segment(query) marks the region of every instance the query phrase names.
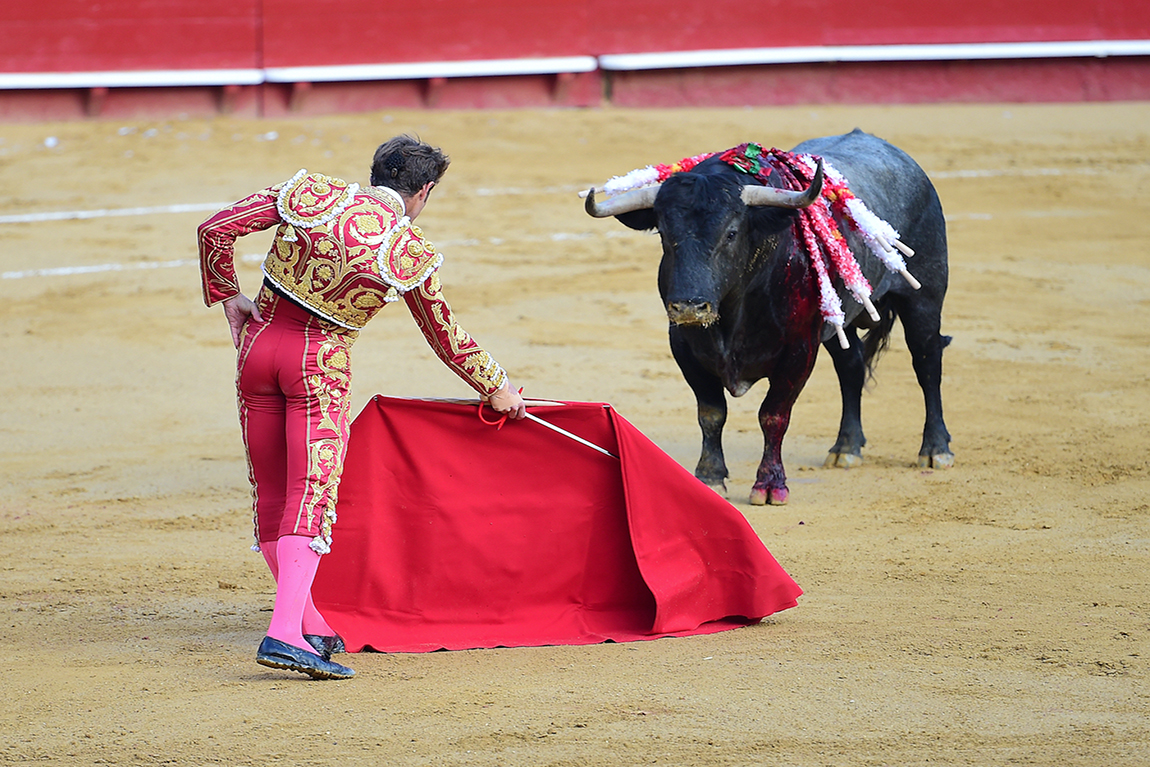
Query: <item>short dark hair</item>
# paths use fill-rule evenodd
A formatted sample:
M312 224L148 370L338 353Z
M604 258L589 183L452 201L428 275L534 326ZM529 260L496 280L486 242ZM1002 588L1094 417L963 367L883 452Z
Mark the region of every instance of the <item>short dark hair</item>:
M415 195L429 182L438 182L446 171L451 159L439 149L431 146L410 135L403 134L392 138L380 145L374 153L369 182L374 186L386 186L408 197Z

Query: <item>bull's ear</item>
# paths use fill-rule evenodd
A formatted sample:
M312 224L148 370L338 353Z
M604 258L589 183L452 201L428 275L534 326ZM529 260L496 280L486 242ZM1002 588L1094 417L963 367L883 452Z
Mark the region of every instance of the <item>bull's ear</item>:
M657 219L653 209L647 208L623 213L616 216L618 221L629 228L642 231L649 231L657 228Z
M776 207L753 207L748 209L751 218L753 230L763 236L768 236L779 233L787 229L798 215L799 210Z

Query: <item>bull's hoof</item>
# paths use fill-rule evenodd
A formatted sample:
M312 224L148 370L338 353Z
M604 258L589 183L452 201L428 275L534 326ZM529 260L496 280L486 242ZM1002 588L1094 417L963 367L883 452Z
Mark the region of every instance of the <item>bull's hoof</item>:
M824 464L824 468L842 468L846 469L855 468L861 466L863 462L862 456L850 453L841 453L829 452Z
M750 493L749 503L756 506L771 505L784 505L787 503L789 492L787 488L760 488L754 487Z
M918 467L924 469L944 469L951 468L954 464L955 457L953 453L947 452L943 453L937 453L930 455L922 455L918 456Z

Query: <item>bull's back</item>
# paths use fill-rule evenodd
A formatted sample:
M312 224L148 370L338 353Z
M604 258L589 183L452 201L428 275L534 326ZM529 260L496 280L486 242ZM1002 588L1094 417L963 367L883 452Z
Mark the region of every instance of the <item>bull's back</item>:
M856 170L864 172L882 172L886 170L911 174L916 177L926 178L925 173L907 153L885 140L856 128L851 133L810 139L797 145L792 151L819 155L838 162L851 166Z
M822 156L840 173L846 177L853 193L864 201L873 210L898 230L914 222L932 202L937 203L937 196L930 180L917 162L901 149L878 137L856 129L851 133L808 140L795 147L793 151Z
M945 291L947 250L944 219L941 204L932 183L923 169L904 151L882 139L856 129L850 133L807 140L795 147L794 152L819 155L847 179L851 191L878 216L885 220L901 234L902 240L919 253L916 258L922 274ZM864 269L873 280L885 271L866 262ZM856 256L867 262L872 260L863 248L855 248Z

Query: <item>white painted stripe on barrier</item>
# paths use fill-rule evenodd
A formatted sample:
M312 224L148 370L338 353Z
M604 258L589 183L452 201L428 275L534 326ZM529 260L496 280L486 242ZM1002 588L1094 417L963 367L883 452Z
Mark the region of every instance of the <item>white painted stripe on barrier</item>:
M1090 40L1076 41L954 44L834 46L801 46L772 48L724 49L513 59L414 62L270 68L167 70L42 72L0 72L0 90L31 90L38 89L257 85L265 82L280 83L391 80L574 73L602 70L619 71L677 68L801 63L1050 58L1083 58L1150 55L1150 40Z
M609 71L629 71L723 66L807 63L1010 59L1041 58L1090 58L1116 56L1150 56L1150 40L1093 40L1087 41L951 44L835 46L806 46L742 49L723 49L601 55L598 60L600 68Z
M456 61L439 61L373 64L270 68L264 70L266 82L277 83L391 80L415 80L420 79L575 73L595 71L599 63L593 56L573 56L568 57Z
M452 61L439 61L248 69L214 69L0 73L0 90L35 89L209 86L242 85L257 85L265 82L277 83L388 80L551 74L591 72L599 68L595 56L580 56Z
M117 87L176 87L199 86L254 85L264 81L264 71L259 69L211 69L203 70L90 71L62 72L0 73L0 90Z

